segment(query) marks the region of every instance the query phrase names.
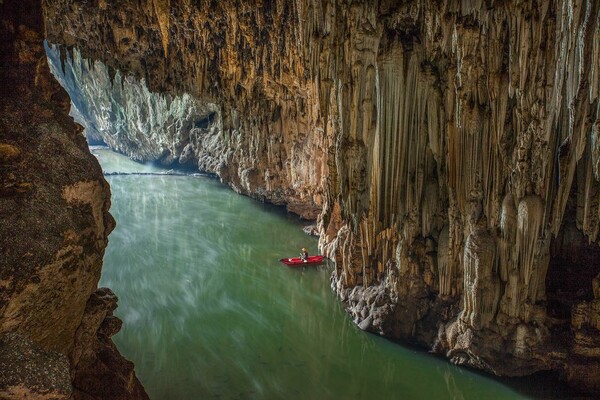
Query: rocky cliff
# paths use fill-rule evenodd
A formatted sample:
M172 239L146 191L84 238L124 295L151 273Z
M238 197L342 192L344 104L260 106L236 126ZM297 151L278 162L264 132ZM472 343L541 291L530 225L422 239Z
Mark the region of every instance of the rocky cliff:
M43 46L44 26L40 1L0 1L0 88L0 216L0 399L142 399L147 398L133 371L133 365L120 356L110 339L120 328L120 321L111 315L118 299L110 290L97 288L107 236L114 227L114 221L108 212L110 205L110 192L97 161L90 153L80 130L67 115L69 102L66 94L50 74Z
M597 240L599 224L600 46L600 2L592 0L488 1L372 1L360 2L293 0L242 2L143 0L137 2L44 0L49 42L66 45L64 75L81 54L88 70L101 69L107 78L92 85L117 98L125 93L124 75L173 102L188 95L213 114L197 114L178 139L178 130L152 131L97 129L105 142L141 159L132 149L156 146L146 136L160 137L153 159L180 160L190 151L200 168L209 168L239 191L276 203L288 203L291 209L309 217L320 209L321 247L337 262L332 285L360 327L389 337L417 342L457 362L503 375L520 375L547 369L559 371L567 381L600 391L600 256ZM204 152L201 136L211 134L217 144ZM125 135L128 144L116 139Z

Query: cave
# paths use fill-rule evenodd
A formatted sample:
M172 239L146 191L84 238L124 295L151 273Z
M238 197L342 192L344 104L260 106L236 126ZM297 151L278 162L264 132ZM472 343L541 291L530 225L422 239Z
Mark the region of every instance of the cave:
M548 370L572 387L560 396L597 396L600 391L600 148L600 1L564 0L482 2L370 1L348 4L339 1L283 0L264 2L142 0L138 2L51 0L0 0L0 86L0 254L0 398L147 399L132 363L122 356L111 337L135 324L135 312L120 320L116 294L98 284L110 274L110 266L102 270L110 234L125 243L109 210L119 213L119 196L129 190L108 184L135 178L106 176L88 145L100 145L152 168L137 175L140 183L163 166L182 168L182 176L167 180L163 195L128 199L139 208L180 212L163 199L195 188L201 172L216 178L207 184L226 197L214 202L223 205L254 199L284 207L291 216L314 222L315 248L334 264L324 282L336 295L323 321L339 322L336 307L341 304L355 329L434 352L452 363L502 377L527 376ZM254 203L244 203L240 227L272 218ZM364 353L384 358L401 350L376 340L373 348L363 344ZM185 223L169 231L171 236L183 235L203 211L196 208ZM447 371L445 388L458 397L457 373ZM175 257L184 252L176 241L161 253ZM325 324L305 319L325 341ZM240 254L254 262L252 247L241 245ZM254 388L238 396L268 396ZM224 187L244 195L231 201ZM198 248L219 236L215 234L195 243ZM301 362L277 367L278 372L301 366ZM319 388L324 382L314 381L301 389ZM206 254L229 241L204 248ZM268 240L274 247L285 233ZM285 353L283 344L273 351Z

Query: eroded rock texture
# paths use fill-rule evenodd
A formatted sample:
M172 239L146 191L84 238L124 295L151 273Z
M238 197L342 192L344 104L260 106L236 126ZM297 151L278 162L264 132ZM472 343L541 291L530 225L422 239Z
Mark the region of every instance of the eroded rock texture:
M567 380L600 391L599 306L600 254L597 239L600 220L598 138L600 134L600 2L592 0L515 1L370 1L362 2L285 0L271 2L201 1L79 2L45 0L49 41L79 49L86 59L103 61L111 69L145 82L151 91L177 96L190 95L202 103L217 105L218 138L227 153L215 173L240 191L275 202L286 202L305 216L311 207L322 207L319 223L322 247L337 263L331 283L361 328L391 337L414 341L447 355L451 360L503 375L521 375L544 369L559 370Z
M66 55L66 59L61 59L62 54L59 47L46 45L46 49L52 73L67 90L72 101L71 116L85 128L85 134L89 143L104 142L113 149L139 161L157 161L166 165L186 166L193 163L203 171L217 171L220 164L225 162L227 149L217 133L221 132L217 116L218 110L214 104L200 102L187 94L173 97L149 91L144 81L139 81L131 76L122 77L119 71L112 75L108 68L100 61L91 62L82 59L80 53L76 50Z
M72 85L76 96L92 114L101 108L101 116L89 117L94 134L112 147L141 161L181 162L198 166L203 171L215 173L237 191L271 203L287 205L288 209L308 219L315 219L322 208L327 171L327 140L320 127L318 105L315 101L315 87L303 62L301 29L297 24L297 11L293 4L264 2L258 11L254 2L196 2L186 1L98 2L88 3L47 1L46 17L49 22L48 41L76 48L66 62L62 80L69 86L72 81L89 83L86 93ZM175 107L188 113L184 116L169 109Z
M102 349L89 337L103 339L106 335L102 328L114 308L114 304L93 312L101 317L96 325L82 323L93 316L89 304L96 291L108 235L115 225L108 211L110 204L110 192L97 161L90 154L80 129L68 116L68 97L50 74L43 46L44 27L40 1L2 1L0 5L0 85L2 92L0 99L0 239L0 370L0 397L11 399L83 398L87 399L146 398L144 393L131 368L121 368L116 364L102 384L114 381L117 376L127 376L126 396L112 396L104 389L87 391L73 376L90 372L74 364L73 359L76 349L87 352L89 358L96 359L104 348L111 348L112 358L126 363L109 341Z
M600 332L588 323L585 328L573 324L580 309L592 321L592 305L600 300L592 294L592 280L600 271L596 241L598 222L594 146L599 127L600 10L598 2L542 2L540 4L509 2L488 7L483 3L415 3L399 6L390 4L366 5L344 11L342 6L332 7L346 16L332 24L329 41L344 42L349 50L343 55L342 84L332 90L336 105L347 100L350 104L335 109L337 122L366 115L350 102L354 96L363 107L370 95L376 117L370 125L346 123L337 128L335 133L355 145L340 148L341 159L356 155L355 147L364 148L364 162L336 170L341 185L329 188L330 199L340 204L324 214L323 222L339 211L343 235L322 237L322 242L339 260L333 283L339 293L354 304L356 286L365 288L363 297L369 298L369 287L378 287L389 299L386 310L367 313L378 317L364 327L383 334L415 340L446 354L453 360L505 375L524 374L541 369L558 369L569 374L578 365L588 365L587 384L599 390L600 364L594 347ZM587 253L586 262L579 262L569 253ZM582 334L585 350L579 351L576 343ZM579 279L576 287L566 286L565 281ZM364 165L364 172L346 175ZM350 92L339 91L346 81ZM379 42L365 49L365 41ZM377 70L371 79L369 69Z

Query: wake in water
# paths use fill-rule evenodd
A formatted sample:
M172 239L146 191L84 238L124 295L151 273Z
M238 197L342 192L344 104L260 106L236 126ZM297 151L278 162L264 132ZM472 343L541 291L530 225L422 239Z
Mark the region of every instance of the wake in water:
M126 176L130 175L149 176L175 176L198 177L218 178L216 174L204 172L190 171L185 169L167 168L152 162L142 163L122 158L125 157L115 152L105 145L90 145L89 148L91 153L102 162L104 176Z

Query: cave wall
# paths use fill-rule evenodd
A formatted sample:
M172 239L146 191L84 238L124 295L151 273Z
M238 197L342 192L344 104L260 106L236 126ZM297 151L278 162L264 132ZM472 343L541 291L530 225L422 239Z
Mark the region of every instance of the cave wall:
M167 166L196 168L205 171L217 171L221 163L225 162L227 150L219 134L221 131L217 105L201 102L189 95L173 96L150 91L144 81L131 76L121 76L119 70L112 74L108 67L100 61L84 60L76 49L71 53L60 47L46 43L45 47L51 72L67 91L71 100L71 117L85 128L84 133L89 143L103 143L135 160L142 162L155 161Z
M597 246L598 204L595 145L599 129L600 13L598 1L529 3L443 2L382 3L357 6L331 5L342 17L333 20L326 41L344 43L338 85L329 90L337 140L349 145L338 147L338 160L359 160L355 163L338 163L336 185L327 188L333 207L323 213L323 222L333 221L335 228L323 224L321 243L338 261L332 284L362 328L423 344L459 363L474 366L502 375L519 375L550 368L562 371L569 379L582 381L599 390L598 296L592 292L600 277L599 260L592 256ZM559 289L546 293L549 265L563 270L551 272L560 279L578 279L579 293ZM548 317L549 300L570 298L571 314L568 319ZM570 254L562 264L549 261L566 251L590 253L583 266ZM566 228L578 230L581 234L559 242Z
M120 330L120 321L111 315L118 299L110 290L97 288L105 246L115 223L108 211L110 204L110 191L96 160L90 153L80 128L68 117L69 98L50 74L43 45L44 25L40 1L0 1L0 4L0 162L0 399L142 399L147 398L133 371L133 365L121 357L109 338Z
M102 109L107 121L118 122L121 114L132 114L135 107L144 110L149 96L193 96L200 116L213 114L211 126L203 128L202 118L197 118L189 128L172 129L169 122L132 129L126 126L118 134L103 126L97 136L112 147L141 161L176 161L181 158L203 171L214 173L235 190L262 200L281 205L307 219L315 219L322 208L326 185L328 140L321 127L315 89L303 62L298 11L292 2L261 2L257 5L248 2L184 1L74 2L45 1L48 41L67 47L61 57L83 58L89 67L73 68L72 60L65 63L65 74L88 80L98 87L85 104L99 103L96 93L108 94L117 101ZM133 83L153 95L131 95ZM85 76L90 69L95 74L116 78L108 81ZM161 111L149 109L149 115L161 116ZM121 109L114 109L113 104L122 104ZM118 100L125 96L130 103Z
M600 391L600 263L597 256L600 110L600 3L592 0L518 1L372 1L360 2L293 0L243 2L229 1L91 1L84 4L71 1L44 0L48 39L89 60L100 60L111 70L143 80L151 91L180 96L186 93L203 103L218 106L219 132L227 154L216 173L237 190L272 202L285 203L307 217L319 208L320 247L337 262L331 283L360 328L390 337L413 341L445 355L453 361L503 375L521 375L544 369L560 371L567 380Z

